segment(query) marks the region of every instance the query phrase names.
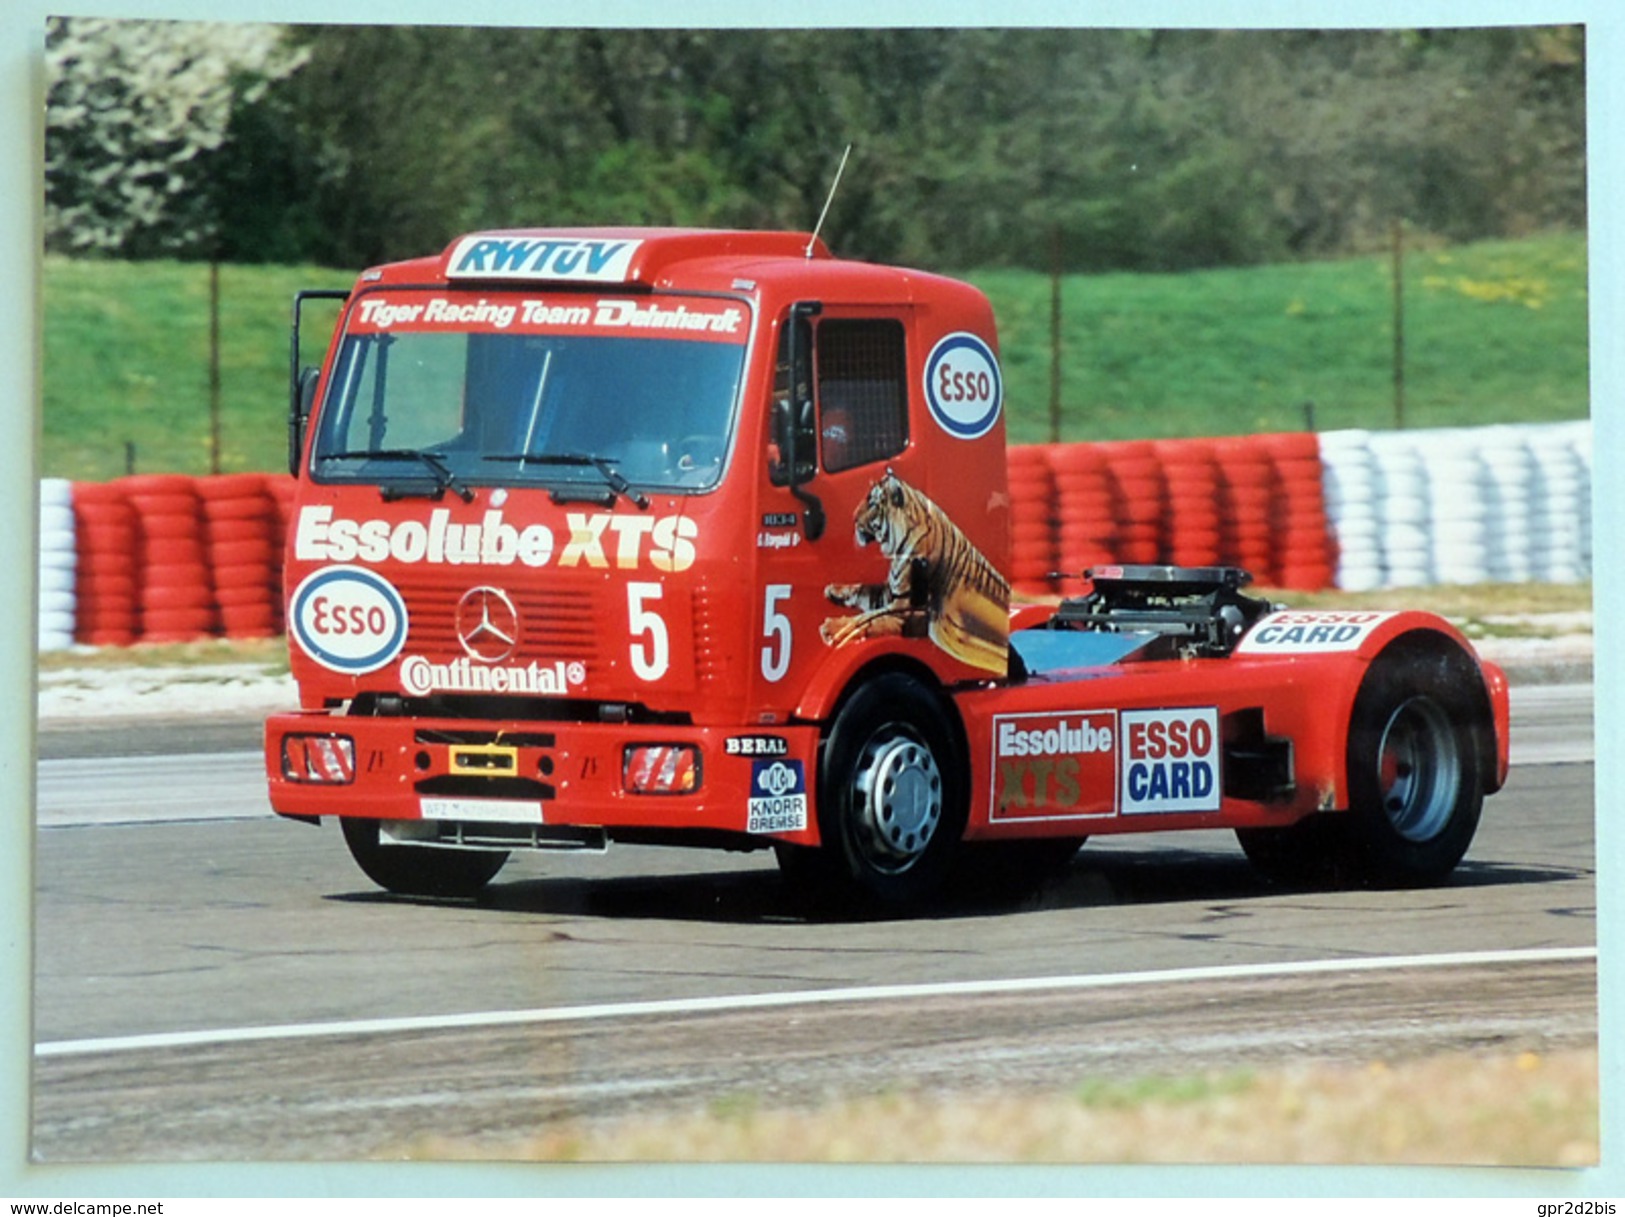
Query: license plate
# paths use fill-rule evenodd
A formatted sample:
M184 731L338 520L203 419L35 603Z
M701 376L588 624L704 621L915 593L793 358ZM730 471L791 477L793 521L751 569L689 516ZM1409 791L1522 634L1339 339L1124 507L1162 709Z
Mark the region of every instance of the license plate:
M544 821L542 803L532 800L473 799L460 798L422 798L420 802L420 811L423 819L502 823L540 824Z

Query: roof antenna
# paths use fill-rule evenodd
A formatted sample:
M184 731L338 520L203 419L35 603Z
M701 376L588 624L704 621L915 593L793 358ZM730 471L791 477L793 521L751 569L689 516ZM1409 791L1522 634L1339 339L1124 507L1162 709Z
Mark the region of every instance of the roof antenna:
M824 205L806 248L805 257L811 260L818 236L833 200L853 145L848 142L842 157Z

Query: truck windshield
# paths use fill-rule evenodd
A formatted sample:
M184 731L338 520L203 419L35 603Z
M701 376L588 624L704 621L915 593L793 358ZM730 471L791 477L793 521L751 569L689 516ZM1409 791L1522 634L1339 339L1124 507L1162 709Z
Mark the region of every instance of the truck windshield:
M352 312L324 399L313 450L313 473L319 482L395 483L429 479L444 487L531 482L552 487L572 485L696 492L716 485L729 447L745 352L745 307L736 301L525 297L495 302L463 293L394 292L368 295Z

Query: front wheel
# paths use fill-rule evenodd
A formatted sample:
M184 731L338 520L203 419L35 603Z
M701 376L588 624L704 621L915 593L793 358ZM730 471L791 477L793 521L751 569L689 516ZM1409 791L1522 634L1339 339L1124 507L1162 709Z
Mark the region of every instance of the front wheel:
M507 852L445 849L418 845L386 844L380 840L379 820L345 816L340 820L345 842L358 866L375 884L395 894L434 898L466 898L476 896L494 877L507 860Z
M966 820L965 784L950 722L939 700L915 678L896 673L880 676L857 689L838 712L824 746L818 785L819 823L823 844L816 862L800 877L818 882L827 898L896 907L919 901L940 887L961 838Z

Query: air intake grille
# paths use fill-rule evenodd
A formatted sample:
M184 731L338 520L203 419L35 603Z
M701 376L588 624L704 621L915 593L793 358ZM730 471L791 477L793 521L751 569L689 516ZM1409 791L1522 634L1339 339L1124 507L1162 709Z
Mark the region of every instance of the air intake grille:
M596 636L601 631L603 612L599 590L591 587L547 587L531 588L503 586L502 590L517 610L520 625L515 654L544 657L550 660L591 660L596 652ZM406 649L417 654L458 654L462 649L456 630L458 604L467 588L448 588L438 581L396 578L396 584L410 606Z

